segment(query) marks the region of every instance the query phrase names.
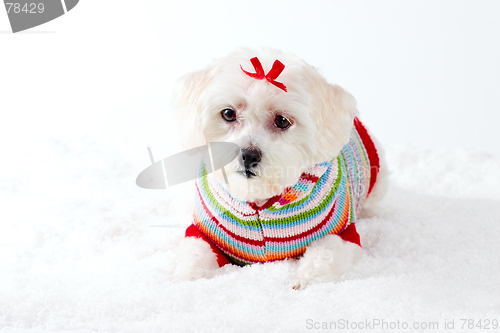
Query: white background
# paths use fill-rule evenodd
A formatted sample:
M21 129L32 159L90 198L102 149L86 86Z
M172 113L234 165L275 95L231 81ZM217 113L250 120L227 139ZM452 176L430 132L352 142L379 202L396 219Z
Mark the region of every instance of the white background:
M453 149L463 147L498 156L500 105L498 94L500 87L500 3L496 1L267 1L93 1L83 0L67 15L23 33L11 35L7 15L0 10L0 48L2 133L11 139L22 140L23 133L41 131L56 137L63 137L98 131L106 133L138 131L136 138L142 146L152 145L160 152L171 149L162 139L160 124L169 122L169 101L173 82L183 74L203 67L213 59L223 56L239 46L270 46L294 53L320 69L330 82L340 84L356 97L363 120L383 143L388 145L408 143L417 147Z
M499 320L500 220L499 98L500 78L500 1L226 1L172 1L82 0L71 12L51 22L22 33L11 34L6 12L0 10L0 277L0 331L13 332L307 332L306 319L319 322L381 320L392 322L440 322L440 333L445 322L455 321L455 332L463 327L460 319ZM336 282L317 284L300 291L292 289L298 262L290 260L246 267L227 266L215 272L216 277L189 282L173 280L178 245L183 236L184 228L158 228L151 225L189 224L192 210L181 208L186 201L177 192L145 190L135 186L135 176L151 163L145 147L152 146L156 160L179 151L169 101L174 80L241 46L263 45L294 53L320 69L329 81L342 85L357 98L363 121L385 145L391 174L388 195L377 210L363 213L356 223L367 258Z

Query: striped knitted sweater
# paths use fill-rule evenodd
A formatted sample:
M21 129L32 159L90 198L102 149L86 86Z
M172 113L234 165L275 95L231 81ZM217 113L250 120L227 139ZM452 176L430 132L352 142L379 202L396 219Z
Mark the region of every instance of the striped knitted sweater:
M298 182L293 186L286 189L283 193L268 200L264 205L259 207L254 204L234 199L226 189L215 180L209 182L205 168L201 167L200 174L196 181L197 194L193 225L186 231L186 236L195 236L205 239L216 253L220 265L230 262L242 265L298 257L304 253L307 245L327 234L335 234L360 245L354 223L364 200L375 183L379 165L378 156L373 143L360 121L355 119L350 141L343 148L338 156L330 161L316 165L302 174Z

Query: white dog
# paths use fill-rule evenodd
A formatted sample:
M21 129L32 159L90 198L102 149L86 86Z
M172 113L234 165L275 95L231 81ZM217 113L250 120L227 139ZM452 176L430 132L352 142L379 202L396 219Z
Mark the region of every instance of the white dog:
M180 255L174 276L186 279L209 277L218 267L228 263L245 264L301 257L294 287L302 288L313 282L335 281L364 255L354 223L361 207L375 203L385 195L387 175L381 149L370 137L358 118L354 97L339 86L329 84L316 69L295 56L270 49L255 50L240 49L224 58L217 60L206 69L188 74L178 81L174 94L174 109L181 117L183 140L186 147L200 146L210 142L231 142L241 147L239 156L222 170L200 177L197 181L197 203L192 224L188 229L179 249Z

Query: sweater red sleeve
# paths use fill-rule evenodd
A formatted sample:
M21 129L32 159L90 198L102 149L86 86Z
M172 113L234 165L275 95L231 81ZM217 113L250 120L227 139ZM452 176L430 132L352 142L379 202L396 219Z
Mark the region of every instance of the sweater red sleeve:
M355 224L356 223L352 223L339 235L343 240L351 242L360 246L361 247L360 241L360 237L356 229Z

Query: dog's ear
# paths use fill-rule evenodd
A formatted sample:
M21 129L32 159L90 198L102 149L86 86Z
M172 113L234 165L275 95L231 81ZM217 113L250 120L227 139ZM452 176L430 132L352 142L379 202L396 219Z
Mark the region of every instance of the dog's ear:
M313 94L315 97L317 110L313 113L317 115L316 123L318 128L317 137L319 160L324 161L330 160L338 155L343 146L349 142L354 120L358 113L354 97L340 86L328 84L324 78L315 81Z
M201 114L202 109L201 98L214 75L213 69L206 69L190 73L185 75L176 81L174 85L172 103L173 109L176 119L178 125L181 143L184 149L187 149L207 144L203 134Z

